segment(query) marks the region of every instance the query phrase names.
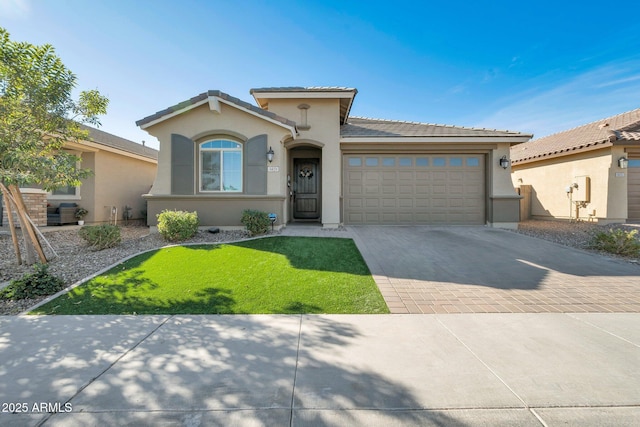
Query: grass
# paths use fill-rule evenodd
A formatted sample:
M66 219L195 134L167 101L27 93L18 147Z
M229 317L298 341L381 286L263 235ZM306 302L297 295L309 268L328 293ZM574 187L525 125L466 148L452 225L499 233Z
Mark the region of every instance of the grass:
M119 265L31 312L31 314L210 314L321 313L343 314L388 313L388 309L361 255L352 240L332 238L288 237L280 236L231 244L184 246L165 248L139 255Z

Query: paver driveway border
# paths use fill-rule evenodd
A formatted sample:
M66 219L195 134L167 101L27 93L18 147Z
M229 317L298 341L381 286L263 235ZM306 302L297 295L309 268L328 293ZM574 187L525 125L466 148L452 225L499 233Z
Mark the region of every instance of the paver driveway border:
M349 226L349 230L369 267L374 278L392 313L432 314L437 313L525 313L548 312L640 312L640 266L630 263L505 230L476 226Z

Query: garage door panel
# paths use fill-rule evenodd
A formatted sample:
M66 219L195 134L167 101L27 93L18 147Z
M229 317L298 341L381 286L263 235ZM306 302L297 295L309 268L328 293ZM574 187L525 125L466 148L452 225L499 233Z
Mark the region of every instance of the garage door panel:
M465 206L464 199L460 198L461 199L449 199L449 207L456 208L460 208Z
M381 223L381 221L380 214L376 212L366 212L365 215L365 222L371 224L376 224Z
M362 199L358 198L348 198L346 204L350 209L360 209L364 206L363 205Z
M380 199L376 198L369 198L365 199L364 207L367 208L379 208L380 206Z
M348 180L351 182L357 181L361 181L363 177L363 173L360 171L349 171L347 174Z
M395 173L397 172L383 172L382 175L383 182L388 181L395 182L397 174Z
M398 207L401 208L412 208L414 205L414 199L412 198L402 198L398 199Z
M383 195L384 194L393 194L397 193L397 189L396 185L382 185L381 187Z
M364 194L368 195L373 194L375 194L374 195L379 193L379 186L375 185L365 185L364 188Z
M385 208L396 208L397 206L397 200L394 198L384 198L386 199L382 199L382 207Z
M347 221L352 224L362 224L364 221L364 215L360 212L348 212L347 215Z
M361 195L363 189L361 185L352 185L352 183L351 183L348 190L349 194L353 196L356 195Z
M447 172L445 171L434 171L432 174L432 180L435 181L446 181L447 179Z
M385 223L396 223L399 221L398 216L395 212L386 212L382 214L382 222Z
M464 186L460 184L455 183L451 183L448 187L447 189L450 194L463 194L464 192Z
M447 192L447 186L445 185L439 184L437 185L433 185L432 188L433 189L432 193L435 195L439 195L446 194Z
M418 208L428 208L430 205L430 199L426 198L417 197L416 199L415 197L415 207Z
M357 161L350 162L347 154L344 163L346 181L344 185L345 211L344 216L345 222L352 224L480 224L484 223L485 197L484 161L481 155L439 155L381 156L369 155L357 156L368 160L359 165Z

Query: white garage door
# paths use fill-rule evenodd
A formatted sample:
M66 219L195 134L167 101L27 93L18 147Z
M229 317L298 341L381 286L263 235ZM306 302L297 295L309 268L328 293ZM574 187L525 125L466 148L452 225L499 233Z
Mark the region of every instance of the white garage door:
M437 155L347 155L343 156L344 176L344 221L348 224L485 224L485 187L484 156L480 154L456 155Z
M640 219L640 159L630 159L628 166L628 180L627 184L628 206L628 219Z

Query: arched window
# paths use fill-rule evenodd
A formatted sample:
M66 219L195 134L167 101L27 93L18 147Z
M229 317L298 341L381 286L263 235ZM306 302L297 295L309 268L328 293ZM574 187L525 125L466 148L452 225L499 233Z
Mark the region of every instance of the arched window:
M204 142L200 144L200 191L205 192L242 192L242 144L234 141L221 139L217 139Z

